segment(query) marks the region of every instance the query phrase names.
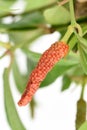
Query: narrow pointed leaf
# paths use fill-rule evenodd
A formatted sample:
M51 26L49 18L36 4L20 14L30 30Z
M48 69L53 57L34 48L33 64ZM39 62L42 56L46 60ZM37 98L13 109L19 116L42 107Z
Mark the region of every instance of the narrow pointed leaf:
M87 53L85 53L85 52L81 47L79 44L78 46L80 54L80 59L83 70L86 75L87 73Z
M43 7L51 5L55 3L56 5L57 0L38 0L34 1L36 0L32 0L28 1L30 0L25 0L26 4L26 6L25 10L31 11L36 9L45 8Z
M21 72L20 72L15 58L13 65L12 66L13 74L16 85L16 86L20 93L22 93L24 91L27 81L28 77L27 73L26 75L21 74Z
M87 40L82 37L81 37L78 35L76 35L78 39L80 42L80 44L85 45L83 46L87 47Z
M22 17L21 19L17 21L10 24L1 24L0 27L12 30L19 30L26 29L26 30L30 29L34 29L38 28L38 26L45 23L44 17L43 16L41 12L37 12L37 10L35 13L27 14L23 16Z
M10 40L14 42L14 44L17 44L21 46L22 45L26 45L30 43L40 36L41 35L43 34L43 30L41 29L35 29L33 30L32 30L28 31L30 30L26 31L28 30L16 31L18 30L14 31L9 31L9 36Z
M82 124L86 121L86 102L82 99L80 99L77 103L77 108L76 121L76 129L78 130ZM87 129L87 128L86 127L86 129ZM84 130L84 129L83 128L83 130Z
M30 110L31 112L30 113L32 118L34 118L35 114L35 111L36 103L34 99L34 97L30 103Z
M3 77L4 81L4 100L6 113L9 124L12 130L26 130L23 125L19 117L14 103L12 94L10 88L9 80L9 76L8 69L5 69Z
M63 91L69 88L71 83L71 79L68 77L70 76L64 75L62 81L62 85L61 90Z
M54 67L47 75L45 79L42 83L41 86L46 86L50 84L55 81L58 77L62 75L67 71L73 67L74 67L78 64L74 62L75 63L69 63L71 62L64 59L61 60L61 61L57 63Z
M29 76L30 74L35 67L36 65L38 63L30 58L27 58L27 66Z
M37 64L40 58L41 54L40 53L36 53L31 51L26 48L22 48L22 50L27 56L27 65L28 71L28 75L30 75L30 74Z
M75 33L77 37L77 38L79 41L80 47L85 51L83 52L87 53L87 40L84 38L80 36L76 33Z

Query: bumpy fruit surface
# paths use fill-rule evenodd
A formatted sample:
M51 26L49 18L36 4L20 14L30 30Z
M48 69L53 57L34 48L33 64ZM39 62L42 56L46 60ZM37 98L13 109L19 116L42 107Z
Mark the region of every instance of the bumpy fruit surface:
M19 102L18 103L19 106L23 106L27 104L27 103L31 101L34 94L40 85L40 84L45 78L47 74L59 60L65 56L66 56L67 52L68 54L69 46L63 42L55 42L55 43L51 45L51 47L44 52L41 57L36 67L32 72L31 74L25 90Z

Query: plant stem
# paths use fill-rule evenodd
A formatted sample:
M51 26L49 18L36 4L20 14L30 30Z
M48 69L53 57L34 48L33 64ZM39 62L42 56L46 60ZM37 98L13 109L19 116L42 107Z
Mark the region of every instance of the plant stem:
M61 40L62 41L67 42L68 41L70 37L73 32L73 30L72 26L69 26L67 31L64 36Z
M71 21L71 25L75 25L76 23L74 12L74 7L73 0L70 0L69 3L70 9Z
M85 84L84 82L82 85L81 95L80 98L83 99L84 98L84 94Z

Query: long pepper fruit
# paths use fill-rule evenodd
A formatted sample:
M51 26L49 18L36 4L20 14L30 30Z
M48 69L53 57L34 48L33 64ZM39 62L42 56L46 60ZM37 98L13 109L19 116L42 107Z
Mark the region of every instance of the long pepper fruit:
M33 71L32 72L29 78L29 80L27 84L26 88L19 102L18 103L19 106L23 106L29 103L32 99L32 98L36 91L39 87L41 83L45 78L48 73L59 60L66 56L69 50L69 46L63 42L59 41L61 42L55 42L55 43L51 45L51 47L46 50L42 55L37 65Z

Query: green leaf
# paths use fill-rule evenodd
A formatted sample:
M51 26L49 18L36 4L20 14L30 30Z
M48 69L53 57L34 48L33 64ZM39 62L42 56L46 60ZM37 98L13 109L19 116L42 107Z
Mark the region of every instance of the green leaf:
M15 58L14 61L14 62L12 66L13 74L16 85L16 86L20 93L22 93L24 90L25 89L28 77L28 75L26 74L24 75L20 73L22 72L20 72Z
M42 82L41 87L46 86L50 84L56 80L56 78L63 74L68 70L71 68L76 66L77 64L78 66L78 61L76 57L74 56L76 55L71 55L71 54L65 59L63 59L57 63L54 67L47 75L44 81ZM41 55L37 53L30 51L29 50L25 48L26 49L23 48L22 50L24 51L29 59L30 60L31 58L32 64L30 61L31 65L28 67L33 68L29 70L32 70L30 72L32 71L40 58ZM28 74L30 75L30 73ZM72 60L73 59L75 60Z
M27 64L28 72L29 76L30 74L37 64L37 61L35 61L31 58L28 57L27 60Z
M19 21L11 23L12 24L1 24L0 27L13 30L15 29L16 30L20 29L18 30L25 29L34 29L38 27L40 25L45 23L44 17L43 16L41 12L36 11L35 13L27 14L21 17L21 19Z
M25 10L32 11L33 10L37 10L45 7L46 6L53 5L55 3L56 5L57 0L38 0L34 1L36 0L32 0L28 1L30 0L25 0L26 4L26 6Z
M27 48L22 48L22 51L26 54L28 58L31 58L34 62L38 62L39 58L40 60L41 55L42 54L31 51Z
M10 13L11 9L10 7L14 4L15 1L9 0L10 1L5 0L7 1L0 0L0 16L2 16L6 14Z
M84 72L80 64L77 64L79 65L75 67L70 70L69 70L67 74L71 77L74 76L74 77L78 77L84 75Z
M80 43L79 43L81 47L81 49L82 47L85 52L86 54L87 52L87 40L84 38L80 36L76 33L75 33L77 37L77 39L78 39Z
M14 42L14 44L18 44L22 45L25 44L23 45L28 44L30 43L38 37L43 34L43 30L41 29L37 29L28 31L27 30L21 31L9 31L9 34L8 32L10 40Z
M86 121L86 102L82 99L80 99L77 103L77 108L76 121L76 129L78 130L82 124ZM87 126L86 129L87 130ZM82 130L84 130L83 128Z
M78 36L79 38L80 43L86 47L87 47L87 40L85 38Z
M87 54L87 44L86 46L82 44L80 44L81 47L86 54Z
M27 56L27 65L28 71L28 75L30 75L30 74L37 64L40 58L41 54L37 53L31 51L26 48L22 48L22 50Z
M30 110L31 112L30 113L32 118L34 118L35 114L35 110L36 104L34 97L30 103Z
M36 13L27 14L22 17L21 20L20 20L17 22L13 24L12 23L11 29L12 27L15 28L23 28L32 27L36 27L40 24L43 24L44 22L44 18L41 12L34 12Z
M76 63L75 62L63 59L57 63L54 67L47 75L45 79L42 83L41 86L43 86L41 87L46 86L50 84L55 81L58 77L62 75L67 71L73 67L74 67L78 64Z
M63 91L69 88L71 83L71 80L68 75L64 75L62 81L62 85L61 90Z
M84 73L87 74L87 53L85 53L85 51L81 48L80 44L78 44L78 48L80 53L80 60Z
M25 26L38 26L36 25L45 23L44 17L43 16L41 12L37 11L36 12L29 14L24 15L21 20L16 23L20 24L24 26L25 23Z
M4 81L4 99L5 107L7 118L12 130L25 130L25 129L19 117L14 103L12 94L10 89L9 78L9 74L8 69L5 69L3 77Z
M85 121L78 130L87 130L87 121Z
M54 25L59 25L66 24L70 22L70 14L68 10L62 6L57 6L53 7L49 9L45 10L44 15L45 18L48 23Z

